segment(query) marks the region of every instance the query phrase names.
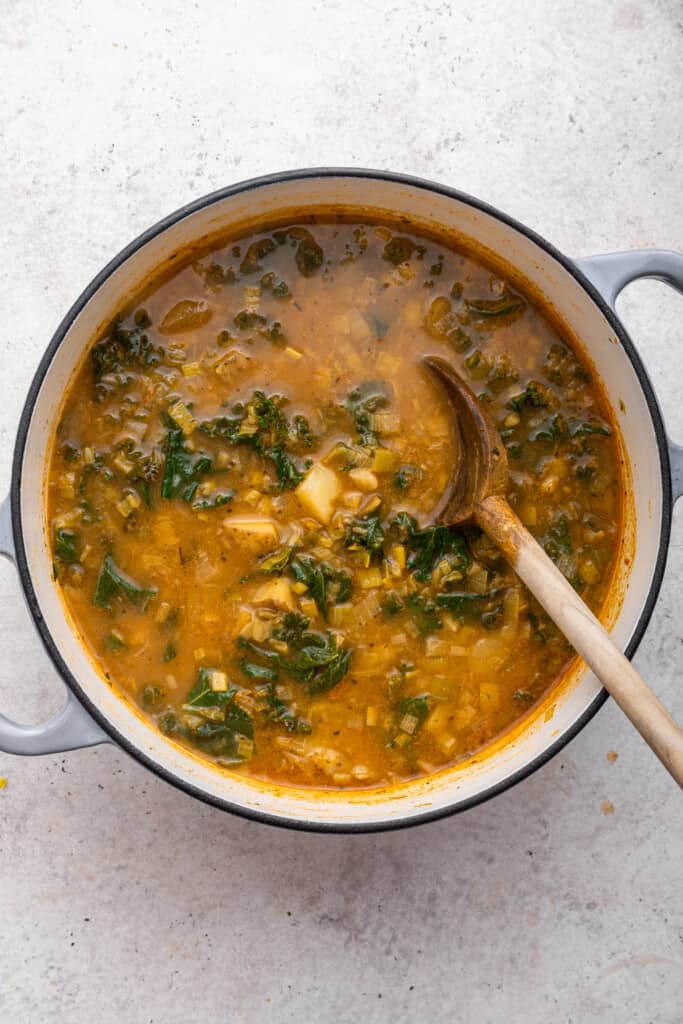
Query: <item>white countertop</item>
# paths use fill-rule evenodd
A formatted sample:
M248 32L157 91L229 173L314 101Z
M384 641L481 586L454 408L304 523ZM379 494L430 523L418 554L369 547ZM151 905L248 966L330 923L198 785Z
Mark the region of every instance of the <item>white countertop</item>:
M0 755L0 940L0 1019L5 1024L138 1024L229 1024L466 1022L470 1024L678 1024L682 1018L683 826L681 795L611 701L568 748L517 788L463 815L405 832L371 836L326 836L289 833L230 817L171 788L112 746L32 760ZM180 205L229 182L283 168L329 164L391 168L439 180L475 194L519 218L571 255L647 246L683 248L681 10L676 0L556 4L479 0L475 4L370 0L118 3L17 0L4 4L0 36L0 219L5 255L2 264L0 483L6 491L17 421L35 366L63 313L100 267L141 230ZM13 567L0 563L1 642L0 707L4 713L37 722L60 706L63 690L31 626ZM629 288L619 308L650 372L673 436L683 440L683 298L651 281ZM680 509L661 597L635 662L679 719L683 721Z

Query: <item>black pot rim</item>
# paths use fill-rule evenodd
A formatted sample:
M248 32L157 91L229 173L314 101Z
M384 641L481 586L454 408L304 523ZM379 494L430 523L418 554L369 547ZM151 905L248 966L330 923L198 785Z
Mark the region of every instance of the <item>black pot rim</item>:
M309 178L357 178L403 184L455 199L497 219L529 239L561 265L588 294L607 320L629 358L646 400L655 434L663 483L662 510L659 545L653 576L640 618L625 652L629 659L636 652L652 614L662 582L670 538L673 505L670 468L665 429L656 396L644 366L630 338L614 312L576 264L534 231L490 205L456 189L418 177L386 171L358 168L324 167L285 171L253 178L219 189L182 207L149 228L123 249L96 275L68 311L55 332L40 362L30 386L20 419L14 451L10 494L12 527L19 575L30 612L45 648L66 684L96 722L115 742L151 771L176 787L208 804L252 820L301 831L336 833L356 833L388 831L414 826L462 812L498 795L529 776L552 758L581 731L607 699L608 693L602 689L573 725L527 765L478 794L454 804L393 821L334 823L306 821L247 807L213 796L158 764L138 748L109 721L91 701L65 663L41 613L28 568L21 521L20 490L23 455L35 403L56 351L75 319L108 277L131 256L149 241L186 217L216 202L260 187Z

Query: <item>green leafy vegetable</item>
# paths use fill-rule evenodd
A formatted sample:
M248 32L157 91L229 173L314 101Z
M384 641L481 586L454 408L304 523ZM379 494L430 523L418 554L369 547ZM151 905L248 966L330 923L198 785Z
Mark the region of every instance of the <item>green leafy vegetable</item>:
M212 469L212 459L204 453L194 454L186 448L183 432L169 416L169 422L173 424L167 432L165 447L165 460L161 488L161 496L165 499L177 498L188 503L192 502L202 477Z
M149 602L157 593L156 588L144 588L121 570L114 561L111 555L107 555L104 559L97 581L93 598L93 603L100 608L111 610L112 601L118 598L126 600L140 611L144 611Z
M479 318L508 318L518 315L523 312L526 307L526 302L522 297L511 292L507 291L496 299L465 299L465 304L469 312Z
M55 533L54 554L62 563L69 564L75 564L79 562L80 558L79 552L80 544L80 539L78 534L72 530L64 528L56 528Z
M548 529L543 540L543 545L547 553L553 560L557 560L561 554L572 554L574 549L571 538L568 519L565 515L559 515L554 521Z
M281 490L294 488L300 483L304 475L287 451L288 445L300 439L301 423L291 428L283 409L286 400L280 395L267 396L261 391L255 391L247 405L234 406L234 417L221 417L200 423L198 429L212 438L220 438L234 444L249 446L263 457L270 460L273 464ZM307 441L314 444L313 436L308 430ZM301 421L306 422L304 417L300 417Z
M265 666L243 659L240 664L243 671L249 678L261 680L276 681L279 677L277 670L269 666Z
M328 614L329 603L342 603L350 598L351 590L351 577L327 564L322 562L316 562L313 558L301 556L291 561L290 570L295 580L305 584L310 594L323 617L327 622Z
M408 464L403 464L395 474L393 478L394 486L400 491L404 493L408 491L414 481L420 478L421 472L418 467Z
M144 687L141 696L141 701L143 706L151 710L159 708L164 698L164 694L160 687L155 685L148 685Z
M275 574L280 575L287 567L291 559L294 549L292 546L284 546L274 553L263 558L259 564L259 572L266 574Z
M478 615L486 606L490 602L500 595L500 589L495 589L482 594L466 591L453 591L438 593L435 600L438 607L447 610L456 616L467 616Z
M317 439L312 432L307 419L302 415L296 415L293 422L294 426L294 432L296 439L300 442L302 446L309 449L315 446Z
M310 277L318 272L323 263L324 257L323 251L319 244L314 240L313 236L307 233L307 237L302 238L297 248L295 259L296 265L303 277Z
M127 386L133 381L135 373L158 365L164 360L165 352L164 347L153 345L148 332L153 322L144 309L139 309L128 319L117 317L105 338L93 347L91 354L94 370L96 399L100 401L109 396L118 388Z
M437 606L434 601L420 594L411 594L407 600L407 607L412 620L422 635L437 631L442 628L442 622Z
M356 443L364 447L375 448L379 442L379 434L374 426L373 415L388 406L392 396L391 386L385 381L372 380L363 382L350 392L347 401L347 407L354 418L357 435Z
M213 755L235 760L243 760L245 756L245 746L239 739L253 740L253 724L251 718L234 700L238 691L236 687L215 691L212 686L212 674L215 670L200 668L198 674L197 681L187 695L182 709L191 712L195 712L206 719L199 725L189 726L189 739L204 751Z
M229 503L235 497L235 492L228 489L214 491L208 495L193 501L192 505L193 509L200 510L207 510L222 507Z
M259 261L264 259L276 249L276 244L271 237L265 237L250 244L240 265L240 274L247 275L264 270Z
M291 489L295 488L304 478L304 473L299 470L294 461L284 448L279 446L270 449L264 453L274 464L280 490Z
M605 422L594 419L590 421L584 421L572 426L571 433L571 437L594 435L611 436L611 431Z
M352 657L352 650L338 647L334 635L329 632L323 634L309 629L309 619L297 613L288 613L284 616L282 626L274 630L274 638L287 643L289 650L285 655L271 648L267 641L259 644L242 637L238 637L238 647L250 653L251 657L241 663L243 669L248 665L252 674L258 664L252 658L257 658L266 663L263 668L270 670L259 677L275 682L281 669L298 681L307 684L307 693L314 694L325 692L335 686L347 673Z
M392 617L404 609L405 606L395 591L389 591L382 603L382 609L386 616Z
M351 519L347 524L345 530L344 542L345 546L351 549L365 549L373 555L382 553L385 534L378 512L364 516Z
M114 632L111 632L105 637L104 644L105 649L110 652L115 653L128 648L127 645L120 635Z
M262 277L260 281L261 287L265 290L271 291L274 297L282 299L287 298L290 294L290 290L286 282L273 272L269 272Z
M534 408L546 408L551 405L552 399L551 393L547 387L541 383L531 380L527 385L524 391L514 397L507 403L507 407L512 410L521 413L526 405Z
M443 564L442 579L445 581L450 573L461 574L471 565L471 557L464 537L457 529L441 526L433 526L422 529L418 528L416 520L406 513L399 513L392 522L392 526L408 549L407 568L414 573L415 578L422 582L429 581L435 569Z
M269 686L265 697L268 709L267 716L270 721L283 725L287 732L295 734L311 734L311 724L307 719L296 715L290 705L277 696L274 686Z
M426 250L425 247L417 244L409 237L397 235L388 241L383 250L383 258L387 261L396 266L409 260L415 251L422 256Z
M308 691L310 695L323 693L328 691L338 684L348 672L352 656L352 649L344 649L339 651L329 660L324 669L315 676L308 686Z
M410 715L417 720L418 725L421 725L427 717L429 710L429 694L424 694L417 696L401 699L398 704L398 710L400 715Z
M446 296L439 296L433 300L427 313L424 324L427 331L432 337L449 342L457 352L464 352L471 346L471 338L463 329L457 313L453 310L451 301Z

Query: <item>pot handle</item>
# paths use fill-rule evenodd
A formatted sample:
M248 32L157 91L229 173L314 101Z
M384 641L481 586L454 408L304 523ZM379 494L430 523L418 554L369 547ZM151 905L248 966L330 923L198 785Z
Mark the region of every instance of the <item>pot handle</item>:
M647 249L603 254L575 260L577 267L613 309L618 296L625 286L635 280L643 278L653 278L664 282L683 294L683 253L667 250ZM668 439L673 501L683 496L683 447Z
M16 723L0 714L0 752L23 755L37 755L58 753L111 741L109 736L101 730L84 709L71 690L67 688L67 700L60 712L53 719L38 725L24 725ZM16 557L11 518L9 496L0 505L0 554L6 557L16 565Z

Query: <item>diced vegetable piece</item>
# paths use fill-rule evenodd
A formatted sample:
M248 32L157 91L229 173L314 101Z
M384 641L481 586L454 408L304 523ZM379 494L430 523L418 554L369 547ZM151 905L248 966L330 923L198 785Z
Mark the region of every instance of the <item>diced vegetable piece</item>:
M228 516L223 519L223 529L231 543L244 544L256 552L264 553L277 547L280 542L279 532L275 523L271 519L247 516Z
M341 492L341 487L336 474L333 470L319 463L315 463L312 467L303 481L296 488L294 492L301 505L320 522L326 525L331 521L337 501Z
M378 485L378 480L374 473L367 469L353 469L349 471L349 478L355 487L364 492L371 492L377 489Z
M195 419L182 401L177 401L168 410L169 415L186 436L189 436L194 430L197 424Z
M281 610L290 611L295 611L295 602L290 581L285 577L279 577L268 581L257 590L252 599L254 606L271 606Z
M400 458L397 453L391 449L379 446L375 451L372 462L372 470L377 473L381 473L392 472L396 467Z
M206 673L212 692L226 692L228 689L228 682L226 673L215 669L207 669Z
M126 518L141 505L141 498L135 492L129 492L122 501L118 502L115 507L122 517Z

